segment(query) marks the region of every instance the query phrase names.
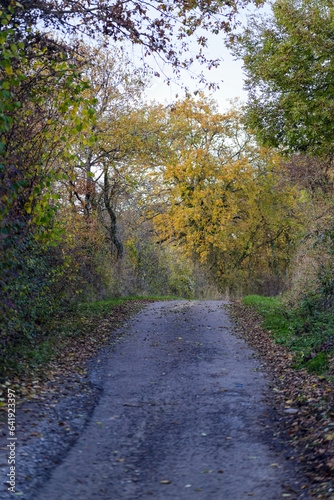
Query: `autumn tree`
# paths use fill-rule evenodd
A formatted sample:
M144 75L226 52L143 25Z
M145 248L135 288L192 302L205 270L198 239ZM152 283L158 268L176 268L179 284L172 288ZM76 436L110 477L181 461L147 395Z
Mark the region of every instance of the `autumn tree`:
M82 73L85 79L90 82L90 86L86 93L90 99L94 99L95 119L90 128L86 129L73 147L77 160L77 164L72 166L71 181L67 184L69 199L72 205L82 212L87 222L89 222L93 211L98 211L101 221L106 229L111 245L118 257L122 254L122 245L117 236L117 219L114 205L117 197L125 188L126 184L125 165L133 148L124 135L129 126L129 116L138 104L144 85L140 71L135 71L121 50L107 50L104 46L92 47L82 45L80 49L82 64Z
M234 108L225 113L218 112L215 103L203 97L196 101L190 98L176 103L168 112L172 153L164 168L157 172L166 188L163 195L168 198L165 212L157 215L156 222L162 238L180 242L190 255L197 256L211 268L221 286L234 286L265 274L280 277L286 269L291 256L300 226L297 190L285 181L280 158L276 152L259 146L245 128L240 109Z
M86 93L90 100L94 99L95 119L92 127L85 130L72 148L78 161L72 166L71 181L67 186L69 198L73 207L84 216L88 224L93 214L97 215L103 227L112 252L118 259L122 255L123 245L118 236L118 216L127 204L132 205L141 213L140 206L146 204L144 199L149 188L146 170L153 167L159 158L159 130L162 126L159 120L159 106L151 106L147 108L142 99L145 82L142 72L134 69L122 51L116 49L110 50L103 46L97 48L86 46L80 50L84 62L83 73L91 84ZM94 140L89 141L93 135Z

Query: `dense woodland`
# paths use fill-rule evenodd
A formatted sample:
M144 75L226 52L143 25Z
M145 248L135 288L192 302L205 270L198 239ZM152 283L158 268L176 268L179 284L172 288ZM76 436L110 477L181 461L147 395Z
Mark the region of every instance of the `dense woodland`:
M235 31L238 11L247 1L169 2L158 0L149 7L139 0L124 4L118 1L11 1L1 0L0 117L1 140L0 191L1 299L0 303L2 356L20 343L35 342L52 315L74 303L110 297L164 295L195 298L252 293L271 295L283 294L286 307L314 312L332 308L334 299L333 159L334 79L334 8L329 0L279 0L273 3L272 14L262 17L255 13L245 29ZM119 42L126 39L143 47L143 56L152 54L173 67L176 79L196 60L202 63L203 71L198 84L207 90L180 98L168 106L146 101L143 94L151 82L144 58L141 68L133 67ZM209 69L219 63L207 58L205 32L221 33L237 57L243 58L249 96L247 104L234 102L223 111L207 91L212 88ZM196 56L187 49L192 36L199 47Z

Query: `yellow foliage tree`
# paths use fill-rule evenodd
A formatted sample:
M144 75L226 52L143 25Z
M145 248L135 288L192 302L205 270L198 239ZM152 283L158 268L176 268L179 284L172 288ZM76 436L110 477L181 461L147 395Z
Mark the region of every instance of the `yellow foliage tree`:
M164 187L165 211L156 215L156 226L163 240L178 240L190 255L199 257L202 262L209 266L222 286L237 286L251 279L269 277L279 280L286 269L301 228L301 213L298 200L299 196L298 190L287 182L281 160L277 152L259 146L243 124L241 107L236 103L227 113L219 113L215 102L201 95L197 100L190 98L178 102L166 111L170 144L169 160L153 174Z

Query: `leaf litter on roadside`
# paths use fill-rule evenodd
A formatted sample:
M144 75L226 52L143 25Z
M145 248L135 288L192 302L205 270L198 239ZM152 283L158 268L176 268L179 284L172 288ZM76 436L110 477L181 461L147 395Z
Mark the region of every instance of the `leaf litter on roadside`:
M294 355L285 347L274 342L270 335L261 325L263 321L262 317L250 307L239 302L235 302L228 307L237 323L238 330L251 346L256 349L265 360L265 366L273 377L270 400L278 415L279 430L275 432L275 439L289 444L292 448L293 454L290 459L299 461L305 474L309 480L309 484L302 487L311 489L309 494L314 498L325 499L334 499L334 442L333 383L329 378L312 374L303 369L297 370L293 368Z
M119 339L121 335L115 335L115 330L119 329L120 325L133 314L152 300L133 300L112 307L111 312L100 314L71 314L67 317L59 319L55 328L59 332L59 336L54 348L54 353L46 365L37 366L33 369L26 369L20 374L9 374L8 379L0 383L0 422L5 422L7 411L7 388L15 389L16 403L19 408L22 402L35 401L42 406L51 408L58 403L60 397L71 393L91 391L85 380L87 372L87 364L100 348L111 344ZM65 329L69 332L65 337L60 333Z

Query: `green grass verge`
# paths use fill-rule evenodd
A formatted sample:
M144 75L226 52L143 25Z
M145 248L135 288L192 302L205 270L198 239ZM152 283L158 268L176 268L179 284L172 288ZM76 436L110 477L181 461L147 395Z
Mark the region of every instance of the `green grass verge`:
M329 367L329 354L334 354L334 313L333 309L325 310L318 310L314 308L310 309L309 304L304 303L300 308L291 310L287 309L284 305L280 297L264 297L255 295L251 295L243 298L243 303L253 307L264 319L262 326L269 331L275 342L284 345L295 354L295 368L305 368L314 373L321 374L325 374Z

